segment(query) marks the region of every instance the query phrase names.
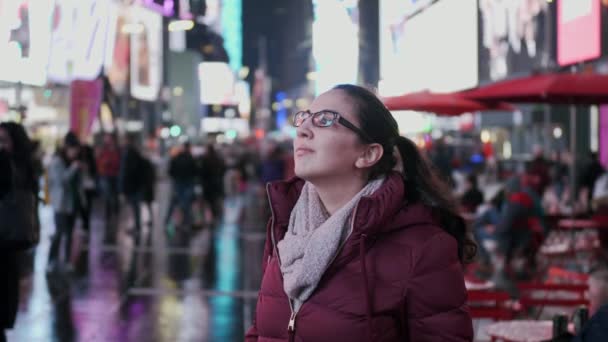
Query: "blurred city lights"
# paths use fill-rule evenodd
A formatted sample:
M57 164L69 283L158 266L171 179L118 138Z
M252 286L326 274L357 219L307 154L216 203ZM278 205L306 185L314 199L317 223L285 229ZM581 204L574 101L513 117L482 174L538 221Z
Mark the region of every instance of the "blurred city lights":
M161 138L166 139L170 137L170 129L168 127L164 127L160 130L160 134Z
M180 126L176 125L173 125L170 129L170 135L173 137L177 137L181 135L181 130Z
M561 127L555 127L553 130L553 134L554 138L558 139L562 137L563 133Z
M248 76L250 71L249 67L245 66L242 66L238 72L238 76L240 79L244 79Z
M52 90L50 89L45 89L43 93L43 97L46 99L50 99L52 95Z
M307 99L303 98L298 98L296 101L296 107L299 109L304 109L308 106L309 102Z
M194 26L194 22L191 20L177 20L169 23L168 28L169 32L183 31L187 31L192 29Z
M139 34L143 33L144 29L144 25L140 23L131 23L127 24L124 24L121 29L121 33L126 34Z
M233 108L229 108L225 110L224 114L226 118L232 118L236 117L237 113L236 112Z
M237 131L233 129L229 129L231 130L227 130L225 134L228 139L235 139L237 136Z
M483 130L481 133L480 138L481 136L481 140L483 143L487 143L490 142L491 138L490 132L487 130Z
M293 100L289 99L284 99L283 102L282 101L284 107L288 109L291 108L292 108L293 104Z
M512 156L512 147L510 142L509 141L505 141L503 145L503 157L506 159L510 159Z
M179 97L183 95L184 90L183 88L178 86L179 87L174 87L173 90L173 95L177 97Z

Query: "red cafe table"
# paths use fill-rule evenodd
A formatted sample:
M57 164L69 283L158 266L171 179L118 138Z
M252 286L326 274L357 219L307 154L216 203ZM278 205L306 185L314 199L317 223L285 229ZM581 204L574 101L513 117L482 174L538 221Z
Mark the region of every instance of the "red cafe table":
M530 320L513 320L509 321L503 321L491 324L486 329L487 334L491 337L493 341L524 342L537 342L549 340L552 338L552 334L553 322L545 320L540 321Z
M561 219L558 223L558 228L564 230L577 230L592 229L596 229L601 228L601 224L597 221L590 219Z
M577 231L592 229L596 230L598 234L600 246L602 248L608 248L608 218L601 217L603 218L583 219L563 219L559 220L558 225L558 229L565 231L569 231L573 233Z

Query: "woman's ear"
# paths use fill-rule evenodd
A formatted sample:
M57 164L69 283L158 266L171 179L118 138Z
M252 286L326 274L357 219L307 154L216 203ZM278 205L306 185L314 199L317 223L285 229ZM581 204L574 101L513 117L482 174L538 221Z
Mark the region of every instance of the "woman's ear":
M366 146L362 153L359 157L355 162L355 166L362 169L364 168L368 168L372 166L378 162L382 158L384 151L382 145L376 143L366 145Z

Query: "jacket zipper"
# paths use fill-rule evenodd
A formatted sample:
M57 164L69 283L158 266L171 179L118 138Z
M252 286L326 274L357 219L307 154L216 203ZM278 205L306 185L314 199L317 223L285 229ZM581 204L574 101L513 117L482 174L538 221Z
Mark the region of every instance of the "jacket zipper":
M270 229L271 229L271 238L273 246L274 251L279 265L279 270L281 264L280 255L278 254L278 250L274 233L275 216L269 190L270 182L266 186L267 195L271 212L271 219L272 221ZM354 230L354 226L356 215L359 206L358 202L353 212L351 224L350 234L346 238L340 245L337 250L332 259L328 264L326 268L323 271L323 275L329 269L335 260L350 237ZM292 341L294 340L295 332L295 325L296 317L299 311L294 311L293 304L292 300L288 298L290 309L290 317L287 328L288 332L289 340ZM304 304L303 302L300 309Z
M271 227L270 225L271 233L271 238L274 252L277 257L277 259L279 266L279 271L281 264L280 255L279 255L275 237L274 233L275 215L270 196L270 190L269 192L270 183L266 183L266 189L267 195L271 212ZM295 321L297 314L294 310L292 301L289 297L288 299L290 310L290 317L287 329L291 341L295 333Z

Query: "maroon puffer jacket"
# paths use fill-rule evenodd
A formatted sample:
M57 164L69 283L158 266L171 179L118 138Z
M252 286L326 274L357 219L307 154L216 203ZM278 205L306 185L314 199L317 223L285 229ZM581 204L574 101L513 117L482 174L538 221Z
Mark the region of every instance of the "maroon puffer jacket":
M400 176L394 172L373 196L362 198L355 210L352 233L337 256L322 277L311 297L304 303L294 319L293 330L289 328L291 312L288 298L285 293L275 243L282 239L287 229L290 213L298 198L304 182L296 178L289 181L269 184L268 190L273 216L270 222L264 251L263 276L254 322L245 339L249 342L296 341L473 341L472 321L466 303L467 296L460 262L458 257L456 240L437 225L428 207L419 204L405 205L403 200L405 188Z

